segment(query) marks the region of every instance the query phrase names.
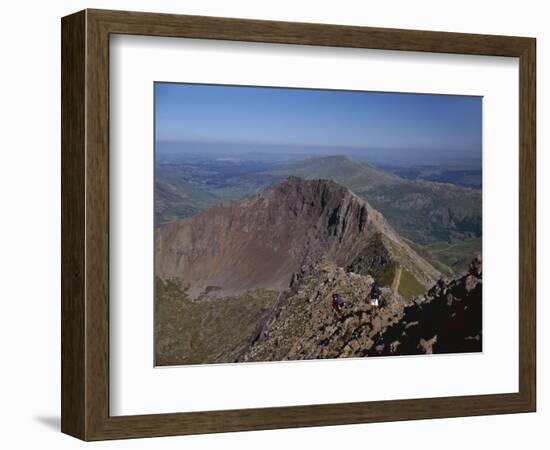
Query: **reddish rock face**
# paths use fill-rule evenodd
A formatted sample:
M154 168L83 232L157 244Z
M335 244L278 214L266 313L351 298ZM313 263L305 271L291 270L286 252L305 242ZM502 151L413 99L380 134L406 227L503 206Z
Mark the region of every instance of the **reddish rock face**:
M156 274L162 278L177 277L200 291L207 285L220 287L224 293L240 293L252 288L287 289L293 275L302 265L313 263L324 258L344 267L352 261L374 233L382 234L400 248L421 267L418 272L427 273L426 278L436 278L437 272L410 249L387 223L381 214L346 188L332 181L324 180L306 180L291 176L282 183L241 201L214 206L193 217L177 221L158 229L156 239Z

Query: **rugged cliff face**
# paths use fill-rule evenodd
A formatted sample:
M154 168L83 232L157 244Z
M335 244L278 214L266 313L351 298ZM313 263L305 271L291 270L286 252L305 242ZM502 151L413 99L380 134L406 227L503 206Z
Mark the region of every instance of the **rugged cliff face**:
M409 274L423 286L428 286L439 276L438 272L407 245L388 224L381 214L346 188L330 180L306 180L292 176L281 183L244 200L214 206L193 217L177 221L160 228L156 237L156 274L163 279L177 278L191 285L191 293L199 293L209 286L216 286L218 295L243 293L251 289L263 288L282 291L288 287L292 276L305 264L312 264L323 258L343 268L354 262L372 239L376 239L391 257L392 262L406 268Z

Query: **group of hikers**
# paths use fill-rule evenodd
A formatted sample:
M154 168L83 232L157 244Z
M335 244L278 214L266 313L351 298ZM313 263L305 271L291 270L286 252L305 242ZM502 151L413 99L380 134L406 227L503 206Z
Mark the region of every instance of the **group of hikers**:
M382 306L382 302L380 298L381 293L381 289L380 285L375 281L372 286L371 290L365 301L369 303L371 306L378 307ZM335 314L338 318L342 315L345 303L340 294L334 293L332 296L332 307Z

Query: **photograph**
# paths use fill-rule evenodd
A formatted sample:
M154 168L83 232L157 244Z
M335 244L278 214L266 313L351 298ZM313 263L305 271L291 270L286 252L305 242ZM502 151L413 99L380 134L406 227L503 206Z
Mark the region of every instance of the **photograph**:
M550 372L549 286L543 278L550 271L550 134L550 41L549 10L547 2L463 2L442 6L441 1L341 2L223 0L134 2L118 0L31 2L25 0L2 5L3 68L0 72L3 114L1 165L2 219L2 393L0 450L34 449L57 450L336 450L342 446L414 450L538 450L549 446L550 390L543 386Z
M168 366L482 352L482 97L457 95L155 82L154 87L154 220L155 296L154 300L155 366Z

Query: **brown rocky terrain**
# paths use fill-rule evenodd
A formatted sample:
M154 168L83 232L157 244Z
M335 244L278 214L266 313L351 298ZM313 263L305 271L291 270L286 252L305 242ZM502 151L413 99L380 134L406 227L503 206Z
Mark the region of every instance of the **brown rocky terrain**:
M371 306L367 298L371 290L374 281L371 276L347 272L342 268L326 262L303 268L296 277L290 290L282 297L273 313L252 339L250 349L240 357L237 361L272 361L366 356L378 335L387 327L402 317L405 301L387 288L383 289L381 297L385 304L383 308ZM332 296L336 292L344 301L344 307L340 315L332 309Z
M291 176L279 184L240 201L216 205L192 217L176 221L159 228L156 237L156 275L163 279L176 278L191 285L190 295L197 295L208 287L217 287L216 295L237 294L259 288L283 291L288 287L292 277L303 265L312 264L324 258L342 268L355 263L363 266L359 273L369 273L368 258L370 241L382 248L393 267L403 267L413 282L422 287L430 286L439 276L439 272L415 252L397 234L381 214L347 188L329 180L306 180Z
M439 273L403 241L381 214L347 188L329 180L307 180L291 177L281 183L243 200L214 206L190 218L176 221L158 228L156 239L156 318L155 326L156 364L161 365L264 361L481 351L481 260L478 256L472 263L468 274L451 281L442 280ZM375 281L381 285L381 306L371 305L369 296ZM338 294L344 301L344 308L338 314L332 307L332 294Z
M251 347L236 361L267 361L422 354L479 352L482 348L482 333L481 329L482 311L481 293L482 285L481 258L476 256L470 267L470 273L461 278L448 282L440 280L426 294L412 302L407 302L399 295L387 288L383 289L381 297L383 305L379 307L371 306L367 298L373 283L372 277L349 272L330 264L324 263L304 268L296 278L291 289L278 303L272 314L252 338ZM337 293L346 301L342 315L336 315L331 306L332 293Z

